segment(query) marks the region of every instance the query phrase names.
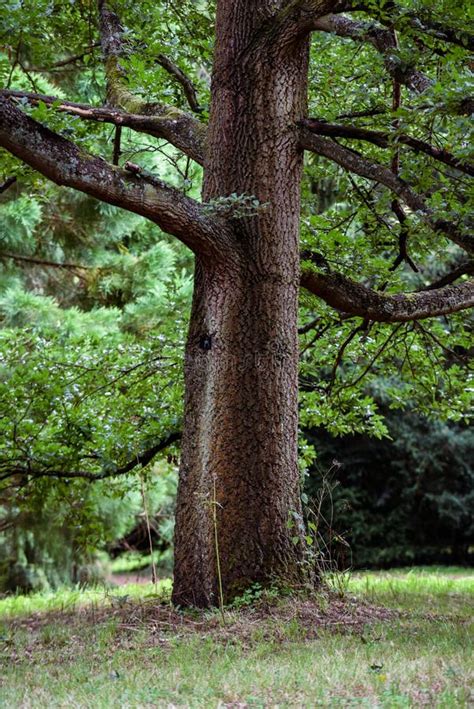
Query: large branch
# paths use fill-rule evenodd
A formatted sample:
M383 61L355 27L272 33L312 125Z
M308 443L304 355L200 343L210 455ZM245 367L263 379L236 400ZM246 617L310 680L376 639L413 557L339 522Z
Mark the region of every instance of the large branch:
M354 281L339 273L321 274L308 267L302 271L301 286L321 298L330 306L344 313L379 322L403 322L429 318L454 313L474 306L474 278L457 285L451 285L427 291L389 295L374 290Z
M301 27L305 29L314 29L314 23L328 13L334 14L343 12L362 11L391 29L401 30L408 29L418 34L425 34L444 42L457 45L469 51L474 50L474 34L464 28L458 27L454 28L449 26L444 18L440 20L433 19L431 10L420 8L413 10L397 5L394 1L377 3L372 1L368 3L363 0L288 0L284 7L284 11L291 12L297 16Z
M382 148L388 148L399 144L406 145L416 152L423 153L458 170L474 176L474 166L457 158L447 150L437 148L426 142L405 134L376 131L351 125L332 124L319 120L310 118L302 121L302 125L315 134L330 137L341 137L369 142Z
M175 115L164 110L163 106L156 104L147 107L147 110L154 110L151 114L129 113L122 110L108 107L93 107L87 104L64 101L53 96L21 91L5 89L0 91L0 96L25 99L34 106L40 102L50 105L54 104L56 109L67 114L77 116L81 119L108 123L121 127L125 127L158 138L166 140L198 163L203 164L204 146L206 127L187 113L179 112Z
M436 217L425 201L423 197L413 191L408 184L383 165L368 160L354 151L344 147L332 140L314 134L309 129L302 127L300 134L300 142L302 147L318 154L340 165L344 169L385 186L400 198L409 208L422 216L424 220L434 231L444 233L446 237L468 252L474 252L474 237L460 232L456 225L449 221Z
M317 12L307 18L306 23L302 28L306 31L321 31L359 42L371 44L382 56L386 69L395 80L419 94L423 93L433 85L433 81L426 75L418 70L413 66L402 63L399 58L396 34L392 27L388 29L383 27L376 23L356 20L346 16L335 14L335 12L340 12L340 3L336 3L336 10L325 16L321 17ZM449 112L458 115L470 115L474 109L474 101L471 95L459 98L455 105L449 105ZM347 0L346 9L358 10L366 8L359 8L358 3ZM439 105L440 110L446 111L447 106Z
M350 8L350 0L287 0L270 20L270 28L266 22L264 28L266 33L270 29L271 35L275 37L277 42L291 44L312 30L312 26L317 19L332 13L342 12Z
M100 43L104 60L104 65L107 84L107 101L112 106L120 106L124 98L134 101L136 97L130 92L127 86L125 70L121 64L121 60L126 54L124 45L123 36L124 31L118 16L109 6L108 0L98 0Z
M139 171L133 174L111 165L99 157L88 154L71 142L29 117L4 97L0 97L0 145L15 156L59 185L71 187L101 200L144 216L157 224L165 231L177 237L195 252L204 255L219 254L224 243L226 231L220 221L207 215L201 205L160 180Z

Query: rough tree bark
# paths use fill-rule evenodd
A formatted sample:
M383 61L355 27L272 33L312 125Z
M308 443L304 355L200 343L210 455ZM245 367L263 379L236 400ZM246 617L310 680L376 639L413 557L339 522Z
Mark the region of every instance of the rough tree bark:
M291 513L300 511L297 453L297 386L298 366L297 315L299 280L299 222L302 155L295 123L305 112L308 42L286 45L264 31L255 40L256 30L274 10L274 1L260 2L258 12L250 0L219 3L210 119L203 196L206 201L232 193L256 196L261 205L253 215L233 220L234 247L220 263L197 259L195 291L186 357L186 394L184 431L176 523L174 602L207 605L217 602L217 581L212 504L217 506L218 543L223 586L227 599L253 582L267 583L273 578L288 578L294 582L302 579L299 550L292 541L287 523Z

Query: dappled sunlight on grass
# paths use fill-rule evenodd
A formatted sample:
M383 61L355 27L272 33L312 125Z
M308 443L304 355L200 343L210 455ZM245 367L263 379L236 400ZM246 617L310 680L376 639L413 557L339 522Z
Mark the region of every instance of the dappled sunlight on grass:
M378 603L407 610L413 610L444 612L463 612L463 608L472 612L474 597L474 570L464 567L414 567L372 572L357 572L351 575L348 585L348 590L353 593L361 595L371 602Z
M61 589L55 591L34 593L26 595L13 595L0 599L0 620L33 614L55 611L69 611L90 606L102 607L130 599L150 598L154 596L165 599L170 597L172 584L170 579L159 580L156 584L152 583L141 584L133 583L115 587L99 586L93 588Z

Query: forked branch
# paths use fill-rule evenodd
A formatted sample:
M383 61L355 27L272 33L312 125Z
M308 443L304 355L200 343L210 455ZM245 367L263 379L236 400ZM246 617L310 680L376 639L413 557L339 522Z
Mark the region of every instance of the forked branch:
M397 48L393 33L390 29L386 29L373 23L356 20L340 15L330 14L323 17L310 18L306 30L311 31L322 31L359 42L371 44L381 55L387 70L393 78L418 93L422 93L432 85L431 79L414 67L402 65L397 56Z
M420 7L415 10L411 10L406 7L398 6L394 1L383 3L378 8L376 3L366 3L356 0L352 3L352 9L361 10L373 17L386 26L401 31L407 29L419 35L424 34L445 43L457 45L469 51L474 51L474 34L462 27L453 28L449 26L447 18L443 22L433 19L431 10L424 10Z
M123 29L117 14L110 9L109 4L106 0L98 0L100 35L107 85L107 100L110 107L117 108L131 114L145 116L152 116L156 119L163 119L168 121L167 130L170 142L194 159L199 155L202 162L202 150L197 147L198 143L201 147L204 142L206 128L197 119L186 112L170 105L158 102L149 103L139 96L130 91L126 78L126 73L123 66L123 58L126 54L127 48L123 38ZM181 84L186 86L186 96L196 104L197 100L191 89L190 81L185 76L175 65L160 54L159 62L171 73L178 77ZM192 146L192 153L188 150L182 150L186 145ZM177 135L174 139L170 139L173 134Z

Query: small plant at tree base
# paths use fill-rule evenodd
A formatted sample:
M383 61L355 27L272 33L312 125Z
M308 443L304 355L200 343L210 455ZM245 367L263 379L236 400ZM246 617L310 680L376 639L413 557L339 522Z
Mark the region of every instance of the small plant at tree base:
M332 496L333 490L339 484L331 479L332 472L340 465L334 460L332 466L322 479L321 485L313 500L313 507L306 503L303 516L294 510L286 523L289 530L295 529L294 544L304 543L305 547L303 564L308 568L308 575L324 581L330 590L335 591L342 599L346 595L350 581L352 564L347 565L347 557L351 558L351 548L344 535L334 530L334 510ZM329 512L325 514L324 507L329 507Z
M261 597L263 592L262 586L258 583L254 583L248 588L239 596L235 597L231 605L232 608L237 609L254 605Z
M283 596L288 595L293 591L288 587L283 587L276 584L266 588L259 583L254 583L249 587L239 596L235 597L230 606L232 609L239 609L251 606L255 606L262 602L274 603Z

